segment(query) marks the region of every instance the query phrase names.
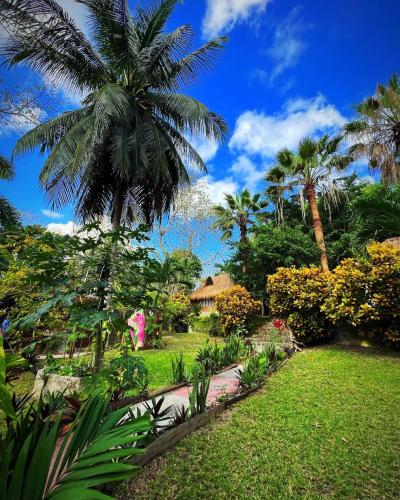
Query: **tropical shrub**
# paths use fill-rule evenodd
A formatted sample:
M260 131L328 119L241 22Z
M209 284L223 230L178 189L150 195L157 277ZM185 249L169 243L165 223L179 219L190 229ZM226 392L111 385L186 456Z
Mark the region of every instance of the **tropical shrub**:
M271 314L286 319L288 325L292 330L295 338L303 343L308 344L321 339L327 338L331 332L331 325L321 312L321 308L330 293L332 278L331 273L323 271L316 267L299 269L291 268L279 268L276 274L268 276L267 290L269 297L269 306Z
M382 336L392 342L400 342L400 249L393 246L374 242L367 247L367 258L355 259L345 259L333 272L330 292L321 309L327 318L335 324L346 323L355 327L362 334Z
M187 332L189 324L188 318L191 311L191 304L189 296L181 292L177 292L170 297L165 303L163 309L163 317L169 328L170 329L176 332Z
M189 322L191 331L207 333L211 336L215 337L224 335L224 330L222 325L220 319L218 312L212 312L207 314L203 314L199 316L192 313L189 316Z
M227 290L221 292L215 297L216 308L219 313L221 322L224 327L226 334L228 334L236 327L242 326L245 327L251 317L259 311L261 306L259 302L253 299L250 293L244 287L237 285Z

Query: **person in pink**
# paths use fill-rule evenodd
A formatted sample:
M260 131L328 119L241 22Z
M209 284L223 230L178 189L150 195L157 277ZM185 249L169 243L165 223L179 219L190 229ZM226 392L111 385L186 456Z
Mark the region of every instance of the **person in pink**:
M130 334L135 350L137 350L145 345L145 316L143 310L139 309L140 310L135 311L133 315L129 318L127 322L130 328Z

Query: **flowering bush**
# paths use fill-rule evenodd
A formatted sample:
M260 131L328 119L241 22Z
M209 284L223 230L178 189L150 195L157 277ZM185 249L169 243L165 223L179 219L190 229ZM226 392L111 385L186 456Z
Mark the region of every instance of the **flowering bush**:
M228 334L236 327L245 327L251 317L260 310L261 306L260 302L253 299L250 293L243 286L237 285L216 295L215 301L217 310L219 313L221 322L224 327L226 334Z
M393 246L374 242L367 247L367 259L345 259L332 273L333 278L331 292L321 309L328 319L334 323L349 323L358 329L361 334L382 336L391 341L400 341L400 249Z
M269 297L269 306L271 314L285 318L296 339L306 344L329 336L331 329L329 323L321 313L321 307L329 294L331 281L331 274L323 271L316 267L299 269L291 268L279 268L275 274L268 276L267 290Z
M345 259L331 272L324 272L318 268L279 268L277 273L268 277L269 306L272 314L285 318L295 337L305 343L328 337L333 325L346 324L357 328L359 334L379 336L391 341L400 343L400 249L390 245L373 242L367 249L367 258L353 258Z

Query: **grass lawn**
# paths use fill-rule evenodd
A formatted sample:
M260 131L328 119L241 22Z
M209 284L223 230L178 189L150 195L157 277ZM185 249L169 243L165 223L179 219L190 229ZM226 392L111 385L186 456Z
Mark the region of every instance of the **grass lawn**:
M208 335L203 333L174 333L174 334L162 336L167 348L161 349L153 349L140 351L136 354L144 358L150 374L152 378L149 388L151 390L158 389L171 384L172 371L171 370L171 360L173 356L179 353L182 348L188 370L193 366L195 357L199 348L206 342ZM30 372L24 372L19 379L12 382L11 392L15 392L20 395L30 392L33 387L35 376ZM119 350L116 349L105 352L105 364L114 357L119 356Z
M142 498L186 499L279 498L399 498L400 466L400 354L371 348L347 349L335 345L304 350L298 354L270 379L261 391L238 404L221 418L183 440L177 448L149 465L132 481L123 483L118 489L119 499Z
M144 358L147 367L152 378L149 388L151 390L158 389L172 384L172 377L171 360L173 356L179 354L182 348L187 368L190 370L193 366L196 355L199 348L204 345L209 335L202 333L175 333L170 335L164 335L163 340L166 344L166 348L160 349L153 349L140 351L136 354ZM105 353L105 362L110 359L117 356L119 352L118 350L112 350Z

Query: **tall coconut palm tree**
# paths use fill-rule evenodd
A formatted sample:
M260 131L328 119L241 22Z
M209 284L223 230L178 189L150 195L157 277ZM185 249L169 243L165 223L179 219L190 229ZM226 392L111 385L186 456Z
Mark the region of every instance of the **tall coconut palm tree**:
M129 9L127 0L79 0L86 8L90 32L89 39L77 28L73 20L56 0L1 0L0 17L10 28L10 36L2 51L9 66L23 63L43 76L85 96L78 109L64 113L32 129L19 140L14 153L19 155L40 146L41 153L49 153L40 174L40 181L47 193L53 208L58 209L71 202L76 203L76 216L84 221L108 214L114 228L124 222L130 222L140 215L149 223L169 209L180 185L188 181L187 164L206 169L203 161L187 139L191 134L219 140L223 139L226 129L224 120L194 98L181 93L181 89L197 79L202 70L209 68L213 58L223 47L224 38L218 38L189 53L194 32L186 24L167 34L164 30L178 0L161 0L150 2L147 8L137 7L133 14Z
M5 197L0 196L0 226L3 227L19 224L20 219L19 215L17 211ZM14 171L12 166L10 162L5 158L0 155L0 180L9 180L13 179L14 175Z
M259 193L252 196L248 190L244 189L240 194L226 194L225 199L228 206L219 205L214 208L214 212L216 217L213 227L222 231L221 240L231 239L236 226L239 230L240 236L240 243L243 247L248 241L248 228L255 223L255 218L261 218L263 213L262 209L266 207L268 202L260 200L261 196ZM247 250L242 250L242 255L243 267L244 273L246 268L247 254Z
M357 118L344 126L344 132L354 143L349 149L349 154L356 156L368 158L370 167L380 171L383 182L391 182L400 180L400 81L398 75L392 75L387 86L378 84L375 95L367 98L355 106Z
M339 151L340 137L332 139L325 135L317 141L307 137L301 141L297 153L286 149L281 150L277 156L277 165L268 172L266 180L276 186L282 188L280 192L293 191L298 191L303 204L304 197L308 202L312 216L314 232L317 244L319 248L321 266L323 270L329 270L328 259L325 245L323 229L319 212L317 200L318 191L325 191L329 196L334 197L334 184L332 180L332 174L343 171L353 159L349 156L341 155Z

